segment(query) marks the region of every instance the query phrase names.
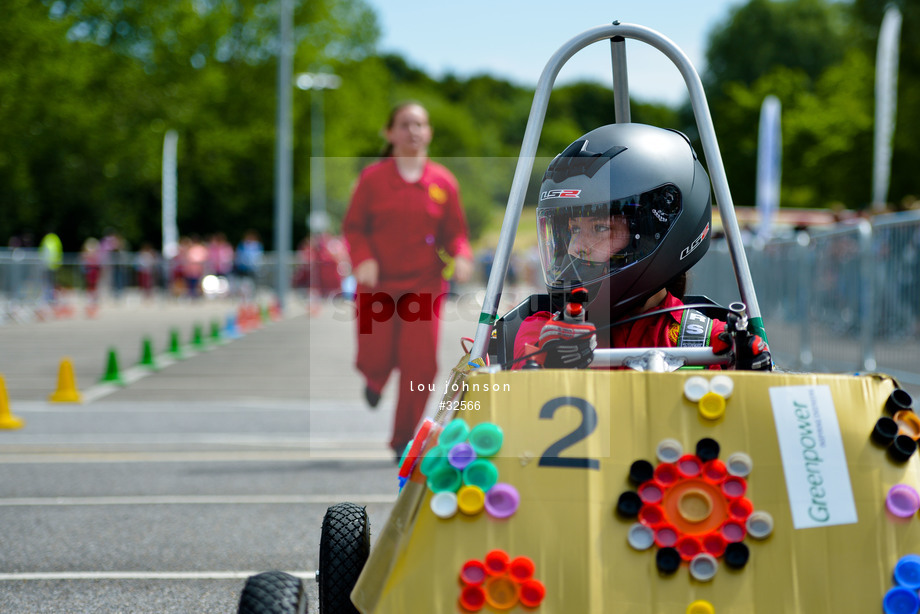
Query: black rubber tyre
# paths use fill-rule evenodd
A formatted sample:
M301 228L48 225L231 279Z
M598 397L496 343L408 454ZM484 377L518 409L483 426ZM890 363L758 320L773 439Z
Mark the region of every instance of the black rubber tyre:
M319 586L319 614L358 614L350 599L350 595L367 560L370 549L370 527L367 513L365 508L352 503L340 503L328 508L324 517L320 545L320 554L318 580Z
M301 579L295 576L279 571L269 571L248 578L241 595L238 614L305 614L307 610L307 599Z

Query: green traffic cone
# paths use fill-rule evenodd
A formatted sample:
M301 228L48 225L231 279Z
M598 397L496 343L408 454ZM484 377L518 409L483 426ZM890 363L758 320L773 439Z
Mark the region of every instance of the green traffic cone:
M100 379L100 383L112 383L123 386L126 384L122 378L119 369L117 355L115 349L110 349L108 355L106 370L104 376Z
M184 358L184 354L181 347L179 339L179 333L177 329L172 329L170 335L170 339L169 354L176 359L180 359Z
M149 337L145 337L143 341L142 355L138 366L144 367L153 370L157 370L158 366L154 358L152 347L152 342Z
M212 343L216 344L223 343L224 340L221 333L221 329L219 321L212 319L210 327L210 339Z
M205 350L207 349L203 335L202 327L196 323L193 330L192 347L198 350Z
M269 310L267 306L263 305L260 309L261 320L263 323L267 323L271 321L271 316Z

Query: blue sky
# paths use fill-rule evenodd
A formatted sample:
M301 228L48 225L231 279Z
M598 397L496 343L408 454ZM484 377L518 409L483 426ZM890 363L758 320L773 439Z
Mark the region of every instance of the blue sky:
M521 85L534 86L549 58L564 43L587 29L617 20L649 27L668 37L687 54L699 72L703 73L707 35L714 26L727 18L731 8L743 4L747 0L632 0L628 1L568 0L471 0L449 3L432 0L365 0L377 12L382 32L380 51L395 51L436 78L450 72L462 77L485 73L507 79ZM686 91L679 73L661 53L638 41L627 41L627 50L630 93L634 99L676 105L686 99ZM607 84L611 82L610 45L604 42L592 45L574 56L560 71L557 84L586 79Z

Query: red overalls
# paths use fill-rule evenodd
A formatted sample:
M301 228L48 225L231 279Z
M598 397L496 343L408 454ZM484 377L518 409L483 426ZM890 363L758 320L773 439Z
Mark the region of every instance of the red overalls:
M353 267L372 257L379 263L379 281L375 288L357 286L358 330L356 367L364 376L370 389L380 392L394 368L400 371L398 400L390 445L398 454L413 435L424 410L437 369L437 346L440 306L449 287L441 274L444 264L437 252L441 247L450 255L471 258L472 253L467 238L467 228L460 202L457 181L447 169L437 163L427 162L420 180L409 184L399 175L394 159L386 158L367 167L361 174L343 223L343 233L348 243Z

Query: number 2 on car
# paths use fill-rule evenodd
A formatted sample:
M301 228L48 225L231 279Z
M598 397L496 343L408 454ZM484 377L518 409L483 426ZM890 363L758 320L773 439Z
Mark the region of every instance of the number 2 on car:
M581 457L566 451L580 442L589 438L596 429L598 424L598 416L595 407L585 399L567 396L554 398L547 402L541 407L539 415L540 419L553 420L559 410L566 408L574 408L581 416L581 421L575 429L555 441L545 449L539 460L539 465L545 467L558 467L600 470L600 461L596 458Z

